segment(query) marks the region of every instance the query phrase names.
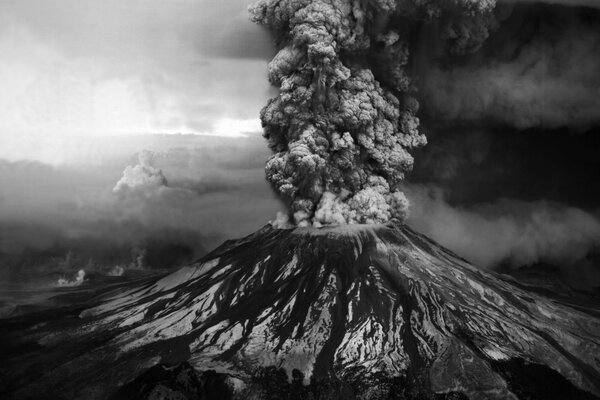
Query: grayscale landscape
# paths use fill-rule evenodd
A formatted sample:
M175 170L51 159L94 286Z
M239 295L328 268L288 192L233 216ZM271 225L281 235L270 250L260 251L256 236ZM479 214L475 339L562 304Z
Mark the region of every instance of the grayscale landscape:
M191 399L316 400L600 399L600 5L592 0L511 1L507 0L107 0L20 0L0 3L0 85L0 285L0 399Z

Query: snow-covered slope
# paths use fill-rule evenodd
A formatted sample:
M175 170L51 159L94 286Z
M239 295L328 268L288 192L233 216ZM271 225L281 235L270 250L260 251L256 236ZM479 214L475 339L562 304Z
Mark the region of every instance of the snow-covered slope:
M44 357L45 367L39 373L39 353L17 356L0 370L8 379L1 389L18 398L42 391L59 391L66 397L102 398L155 364L188 362L197 370L214 370L243 382L262 367L272 366L304 372L305 381L331 378L351 384L357 397L371 398L385 379L401 376L417 378L429 393L459 393L471 399L518 399L504 366L512 359L543 366L580 391L600 396L600 319L597 313L572 307L524 290L497 275L483 272L408 227L394 223L386 225L366 225L337 228L278 230L267 227L243 239L227 242L196 264L149 283L112 294L67 323L31 327L23 332L24 338L55 357ZM36 379L23 378L35 369Z

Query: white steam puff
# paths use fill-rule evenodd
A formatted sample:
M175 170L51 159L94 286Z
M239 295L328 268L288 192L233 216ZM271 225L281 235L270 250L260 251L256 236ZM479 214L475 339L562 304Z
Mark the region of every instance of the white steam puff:
M107 274L109 276L113 276L118 277L122 276L125 271L124 267L119 265L115 265Z
M77 274L74 279L70 280L66 278L59 278L56 284L56 286L63 287L76 287L81 285L85 280L85 274L86 276L85 270L79 270Z
M130 190L140 189L159 188L167 186L167 181L161 169L157 168L152 165L154 153L148 150L144 150L138 154L138 158L139 164L132 166L127 166L123 173L122 177L116 184L113 189L113 192L118 194Z

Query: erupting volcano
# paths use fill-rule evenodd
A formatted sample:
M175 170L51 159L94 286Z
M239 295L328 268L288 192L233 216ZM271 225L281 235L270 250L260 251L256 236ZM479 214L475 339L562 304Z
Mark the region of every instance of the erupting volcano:
M138 166L128 166L112 191L114 208L85 223L93 234L102 227L112 246L101 254L114 263L112 248L127 249L112 233L117 228L131 244L136 269L142 270L147 249L161 269L168 267L147 229L156 230L181 269L104 286L40 311L2 319L0 329L0 398L5 399L250 399L254 400L515 399L600 399L600 308L582 294L551 293L474 265L409 227L409 187L405 180L427 140L420 128L422 114L427 128L453 127L462 148L456 157L443 148L428 156L442 182L466 192L480 192L484 180L496 200L510 196L498 184L502 170L515 160L491 148L478 152L463 141L462 124L503 123L496 129L584 128L598 123L599 10L587 10L588 1L564 1L578 6L568 12L553 4L488 0L262 0L250 7L251 19L269 30L279 50L268 66L268 79L279 91L260 112L263 134L272 153L265 165L266 179L277 196L256 198L280 203L286 210L273 222L243 239L229 240L192 264L203 252L175 243L176 239L189 244L212 228L204 221L214 218L216 230L225 226L217 210L238 210L236 237L252 231L269 217L242 230L240 220L257 210L239 183L251 176L245 162L226 160L210 184L187 177L177 179L153 164L154 152L140 153ZM489 204L495 224L485 230L487 242L500 249L498 236L507 244L491 259L498 263L517 259L529 264L559 258L596 272L600 212L542 203L551 213L511 212L511 221ZM564 187L555 182L570 170L569 146L547 156L543 147L523 147L523 154L543 154L543 166L552 164L547 185L535 185L535 178L514 176L528 201L534 197L528 189L548 186L555 195L564 188L599 191L591 157L574 162L587 172ZM77 235L83 225L70 225L67 209L95 210L72 195L46 210L64 230L64 239L102 253ZM456 250L450 243L474 245L474 240L445 241L454 226L428 212L425 194L420 213L431 237ZM151 108L167 108L165 120L180 122L170 109L181 102L134 86L152 97ZM220 158L209 148L193 149L206 165ZM61 287L84 287L88 276L82 268L76 281L61 280ZM12 255L19 246L0 237L0 254ZM584 53L591 59L578 70L564 66ZM55 241L43 238L31 248L48 246L54 262ZM158 71L156 79L139 80L180 87ZM182 108L214 113L210 105L200 102ZM205 219L190 220L188 210L204 210ZM239 179L223 180L235 167L244 171ZM488 153L505 160L499 164L484 164ZM236 198L226 208L217 208L227 196ZM168 152L172 158L183 154L179 146ZM487 165L497 180L489 180L483 169ZM146 224L148 216L161 220L161 225ZM124 267L115 264L113 275L123 275ZM70 250L64 268L75 264ZM529 224L517 223L523 214L529 215ZM194 166L192 158L173 164ZM465 228L460 236L478 236ZM207 203L190 203L203 195ZM169 47L169 58L181 50Z
M126 385L152 366L187 363L196 371L214 371L223 382L223 392L207 396L206 380L200 380L198 391L208 398L284 398L285 384L265 396L265 371L283 371L303 389L296 398L345 399L440 398L498 399L525 398L589 398L600 395L600 340L600 319L596 311L550 299L528 291L507 278L484 272L401 224L392 222L386 225L358 225L333 228L299 228L283 230L268 226L243 239L228 241L195 264L159 279L105 295L101 305L76 311L73 317L23 327L9 339L12 344L4 353L2 391L12 394L8 398L27 398L43 392L53 397L78 398L116 398L135 389ZM160 385L151 380L149 391L158 397Z

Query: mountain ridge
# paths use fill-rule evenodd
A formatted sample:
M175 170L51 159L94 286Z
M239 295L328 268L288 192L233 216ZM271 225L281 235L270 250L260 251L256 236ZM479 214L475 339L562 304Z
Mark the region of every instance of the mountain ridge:
M583 396L600 396L600 347L600 318L518 287L492 273L483 271L402 224L394 222L384 225L363 225L323 228L274 229L268 225L242 239L228 241L191 266L183 268L160 279L106 296L97 306L84 309L70 325L59 329L46 326L28 330L25 336L44 348L59 348L68 341L80 343L87 350L50 363L54 367L34 381L8 391L18 398L52 386L73 397L103 398L154 365L188 363L198 371L211 370L245 384L262 368L282 368L290 378L295 370L300 372L306 385L317 380L335 380L349 384L356 398L372 398L396 376L419 382L420 392L435 395L459 393L471 399L517 399L522 393L515 389L505 366L514 361L543 366ZM103 385L93 383L90 376L100 375ZM22 368L9 373L17 378L23 375ZM36 357L25 357L31 364Z

